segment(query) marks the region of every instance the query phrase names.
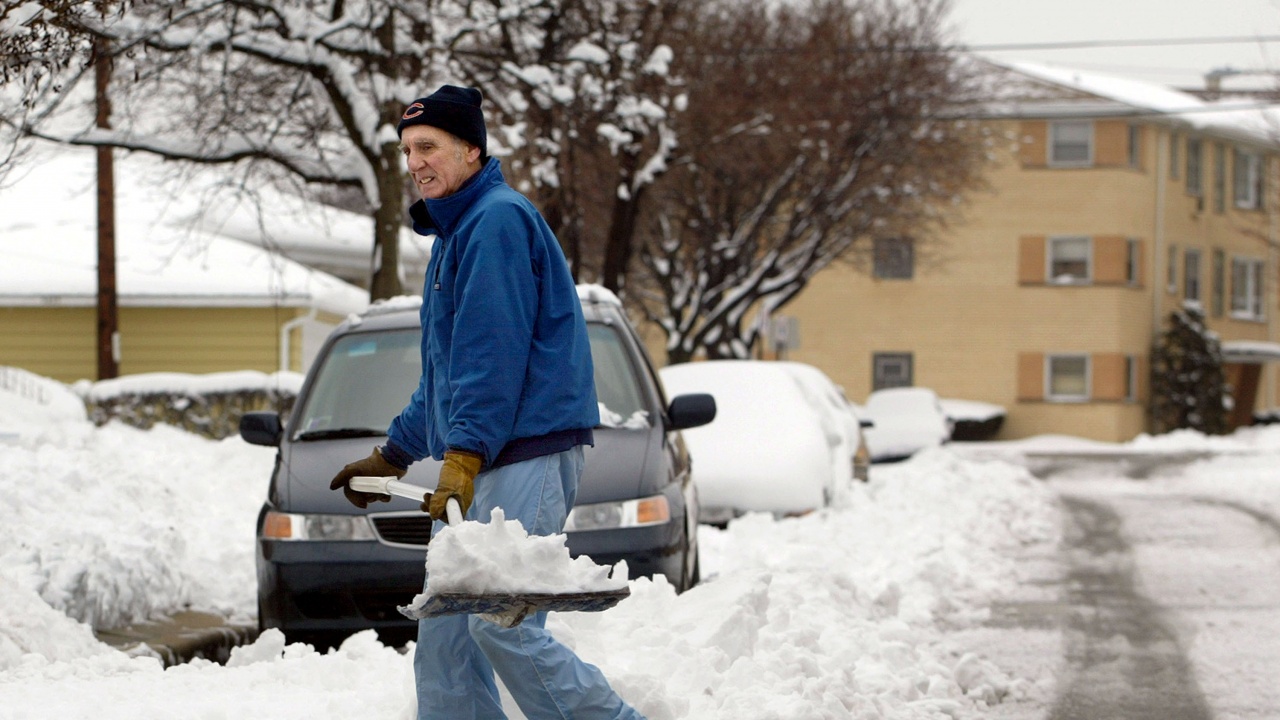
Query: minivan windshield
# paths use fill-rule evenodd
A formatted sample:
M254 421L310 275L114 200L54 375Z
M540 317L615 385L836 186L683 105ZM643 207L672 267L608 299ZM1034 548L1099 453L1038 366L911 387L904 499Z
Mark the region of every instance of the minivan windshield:
M421 372L420 355L420 333L417 328L353 333L341 337L330 347L312 384L298 426L297 439L320 439L382 435L416 390Z
M401 411L417 387L421 372L420 355L420 331L415 328L351 333L338 339L320 361L320 367L305 399L295 440L316 440L340 437L368 437L384 435L390 423ZM588 326L602 425L613 427L636 427L649 425L637 374L639 370L633 362L617 329L603 323L591 322Z

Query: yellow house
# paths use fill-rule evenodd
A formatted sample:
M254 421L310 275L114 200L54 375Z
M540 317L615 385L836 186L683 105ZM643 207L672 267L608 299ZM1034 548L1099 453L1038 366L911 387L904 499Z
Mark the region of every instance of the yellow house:
M327 332L350 313L362 311L369 303L366 291L248 243L204 230L189 222L182 204L145 179L153 167L135 157L116 162L116 282L119 305L117 355L121 375L155 372L203 373L242 370L304 370ZM0 366L13 366L65 382L97 378L97 284L96 196L92 151L44 148L13 173L0 192Z
M1187 302L1199 303L1223 345L1236 395L1233 423L1246 424L1253 410L1280 407L1277 279L1277 131L1257 109L1228 109L1187 94L1141 83L1025 64L993 69L1004 95L984 119L1007 141L993 148L997 163L989 175L990 190L973 196L963 218L932 249L907 237L876 238L871 273L835 266L823 271L785 311L799 320L801 343L786 357L820 366L857 401L876 389L901 385L932 387L941 397L985 401L1006 408L1002 438L1063 434L1120 442L1146 431L1150 350L1172 311Z

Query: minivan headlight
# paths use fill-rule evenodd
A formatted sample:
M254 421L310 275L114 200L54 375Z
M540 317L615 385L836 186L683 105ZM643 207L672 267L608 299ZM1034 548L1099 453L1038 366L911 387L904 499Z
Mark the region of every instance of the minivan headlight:
M265 539L296 541L316 540L323 541L376 540L371 524L367 517L362 515L300 514L293 514L268 511L264 519L262 534Z
M626 501L575 506L565 522L565 532L577 532L610 529L642 527L662 524L670 521L671 517L669 505L666 497L661 495Z

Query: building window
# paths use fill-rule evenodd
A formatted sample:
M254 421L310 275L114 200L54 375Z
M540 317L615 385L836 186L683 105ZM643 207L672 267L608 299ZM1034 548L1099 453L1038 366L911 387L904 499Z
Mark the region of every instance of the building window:
M1234 203L1236 207L1244 209L1261 209L1262 187L1262 159L1260 154L1236 150L1234 154L1233 178L1234 192Z
M1220 317L1224 314L1225 292L1225 252L1221 249L1215 248L1212 253L1211 302L1211 311L1214 317Z
M1046 359L1046 398L1050 400L1065 401L1076 401L1087 400L1089 396L1089 359L1087 355L1048 355Z
M1201 197L1203 192L1201 171L1202 155L1201 140L1190 137L1187 141L1186 154L1186 189L1188 194Z
M1224 145L1220 143L1214 143L1214 168L1213 173L1214 195L1213 201L1215 213L1225 213L1226 178L1226 154Z
M1134 239L1128 239L1126 253L1126 268L1125 272L1126 282L1131 285L1137 285L1140 281L1138 276L1140 264L1140 244L1138 240Z
M1176 132L1170 134L1169 145L1170 164L1169 165L1170 179L1177 180L1180 176L1180 152L1181 136Z
M1199 302L1201 298L1201 287L1200 266L1201 254L1199 250L1187 249L1184 258L1184 300Z
M909 387L913 385L913 357L911 353L874 353L873 358L873 390L901 387Z
M1246 258L1232 258L1231 293L1231 316L1238 319L1259 320L1264 319L1263 306L1263 269L1264 265L1262 260Z
M1091 281L1090 237L1049 237L1047 257L1049 282L1059 284L1083 284Z
M1137 401L1138 371L1138 361L1136 356L1130 355L1125 356L1125 381L1124 400L1131 403Z
M1173 294L1177 292L1177 269L1178 249L1176 245L1170 245L1168 249L1167 258L1167 268L1166 287L1168 293Z
M1053 165L1072 166L1087 166L1093 163L1093 123L1089 121L1057 121L1050 124L1049 164Z
M874 251L873 267L874 277L884 279L909 279L913 278L914 260L914 242L908 238L877 238L874 242Z
M1128 127L1128 163L1130 168L1140 168L1141 162L1141 126L1131 123Z

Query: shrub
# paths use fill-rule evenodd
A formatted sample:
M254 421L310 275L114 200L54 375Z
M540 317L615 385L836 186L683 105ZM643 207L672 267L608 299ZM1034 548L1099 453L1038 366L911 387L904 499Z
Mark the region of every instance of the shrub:
M1227 433L1227 413L1231 402L1230 389L1226 382L1220 342L1216 334L1207 328L1203 311L1197 304L1188 303L1182 309L1171 312L1168 329L1157 339L1152 355L1151 402L1150 409L1153 432L1163 432L1187 428L1210 434Z

